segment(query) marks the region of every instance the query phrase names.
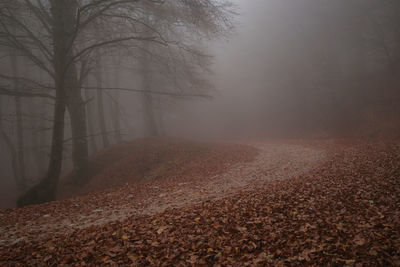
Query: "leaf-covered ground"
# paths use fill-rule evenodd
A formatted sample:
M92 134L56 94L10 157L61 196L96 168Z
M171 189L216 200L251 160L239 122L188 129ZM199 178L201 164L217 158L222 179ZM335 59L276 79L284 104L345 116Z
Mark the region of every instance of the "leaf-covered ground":
M116 187L168 178L169 179L190 176L202 177L219 174L225 171L228 166L239 162L246 162L252 159L258 153L253 149L247 147L235 145L206 143L170 138L159 137L161 138L146 138L114 145L95 154L90 160L90 168L92 173L92 177L90 181L82 187L77 188L68 183L69 175L64 177L58 191L58 199L64 199L89 193L105 191L110 189L114 190Z
M18 263L34 265L50 265L63 264L81 266L89 265L178 266L246 266L325 265L342 266L400 266L400 150L397 145L380 143L366 144L361 143L354 146L320 145L312 147L325 150L328 156L320 158L318 165L310 165L307 172L301 172L299 157L288 157L288 153L278 154L282 151L319 158L317 154L305 149L302 153L292 145L281 150L282 145L266 146L275 149L282 161L277 161L276 166L266 169L248 163L246 168L259 172L249 181L259 181L255 187L245 184L223 197L206 199L196 204L189 204L149 215L134 215L121 221L114 221L97 226L90 226L76 230L67 234L55 233L40 240L22 241L12 245L2 246L0 250L0 264L14 266ZM274 179L257 179L257 177L270 177L260 169L281 176ZM268 165L259 154L253 161L260 165ZM303 161L305 169L311 161ZM243 176L251 175L244 170ZM284 164L286 160L295 164ZM271 159L265 154L266 161Z
M91 182L82 187L74 188L62 181L59 192L62 198L66 199L41 205L30 206L20 209L0 210L0 247L22 241L40 240L46 237L71 232L76 229L86 228L91 225L99 225L118 220L122 220L132 215L148 214L161 211L170 206L183 204L188 200L197 200L188 192L196 192L218 178L218 175L224 173L233 166L237 164L242 165L252 161L258 153L256 149L247 146L226 144L210 144L173 139L157 138L139 140L114 146L98 153L91 159L91 168L94 174ZM180 197L184 201L178 201L177 194L186 193ZM66 198L74 195L78 196L74 198Z

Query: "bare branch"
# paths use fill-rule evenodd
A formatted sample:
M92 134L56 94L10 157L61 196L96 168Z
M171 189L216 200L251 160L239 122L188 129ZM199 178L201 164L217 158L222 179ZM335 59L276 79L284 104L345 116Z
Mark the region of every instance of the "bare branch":
M132 40L143 41L149 41L157 43L164 45L167 45L164 43L159 41L154 37L142 37L132 36L130 37L124 37L105 41L93 44L83 49L76 53L66 65L66 69L77 59L82 56L88 53L97 48L113 44Z
M162 95L175 97L182 98L200 98L211 99L212 97L211 95L201 94L185 94L169 92L157 91L151 91L138 89L128 88L109 88L101 87L103 88L93 87L82 87L82 89L87 90L116 90L132 92L139 93L149 93L157 95Z
M10 90L6 88L0 87L0 95L15 96L19 97L36 98L42 98L55 99L55 97L51 95L43 93L39 93L23 92L18 91L18 92Z

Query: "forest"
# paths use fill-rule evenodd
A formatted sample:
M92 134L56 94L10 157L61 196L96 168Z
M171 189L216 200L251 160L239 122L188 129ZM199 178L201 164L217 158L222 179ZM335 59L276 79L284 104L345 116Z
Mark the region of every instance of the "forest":
M79 0L0 0L0 266L362 266L399 266L400 261L400 2L395 0Z

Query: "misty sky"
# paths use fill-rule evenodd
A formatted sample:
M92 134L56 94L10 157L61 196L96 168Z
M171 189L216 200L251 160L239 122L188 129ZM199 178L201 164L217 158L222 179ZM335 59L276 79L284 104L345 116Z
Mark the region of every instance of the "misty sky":
M235 0L239 16L236 18L237 22L235 32L229 39L219 40L214 48L215 62L214 72L215 84L217 91L217 103L220 99L225 105L218 103L218 107L224 110L220 112L227 116L232 116L232 112L235 113L234 117L243 116L248 116L255 117L251 114L257 114L258 105L253 105L259 98L259 92L265 90L265 77L267 57L266 49L269 40L268 33L269 29L273 24L268 22L269 3L264 0Z

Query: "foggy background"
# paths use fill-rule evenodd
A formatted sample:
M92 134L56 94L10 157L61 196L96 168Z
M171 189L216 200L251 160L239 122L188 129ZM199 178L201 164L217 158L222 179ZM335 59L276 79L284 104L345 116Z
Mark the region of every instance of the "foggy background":
M219 44L216 49L216 86L224 96L227 117L236 120L237 129L245 132L278 137L339 137L354 136L371 138L381 136L399 136L399 43L399 3L395 1L319 1L305 0L295 1L253 0L251 1L238 1L241 15L236 35L228 42Z
M167 91L179 87L185 88L185 94L200 94L200 97L171 97L156 94L152 99L152 111L157 135L181 136L192 138L322 138L355 137L360 138L399 137L400 109L399 105L400 13L400 2L392 0L379 1L371 0L334 1L300 0L293 1L271 0L236 0L236 29L227 36L210 41L201 40L201 47L215 58L207 57L204 62L198 63L205 68L193 66L193 71L181 62L175 64L179 77L184 77L178 85L160 62L171 60L176 52L161 48L158 57L151 57L149 70L152 89L156 91ZM52 111L53 106L49 99L21 99L23 120L26 172L32 184L44 174L47 167ZM117 143L115 117L119 118L122 139L126 141L151 135L146 124L145 100L142 92L110 90L103 94L105 126L109 143ZM101 79L104 87L137 89L143 86L141 79L141 67L128 57L118 56L120 47L102 58ZM96 74L90 72L83 90L84 98L88 101L87 108L89 132L93 134L88 141L91 155L103 147L104 138L96 109ZM1 190L4 206L10 205L9 196L15 194L16 190L12 175L12 164L5 143L1 141L0 160ZM2 116L2 126L14 142L18 136L15 125L16 117L14 98L2 96L0 105ZM36 70L32 63L24 62L20 71L22 76L49 83L45 74ZM72 169L69 122L66 118L64 162L63 171ZM2 53L0 73L10 73L10 62ZM197 78L193 73L201 73L202 80ZM173 55L167 59L162 56L168 54Z

